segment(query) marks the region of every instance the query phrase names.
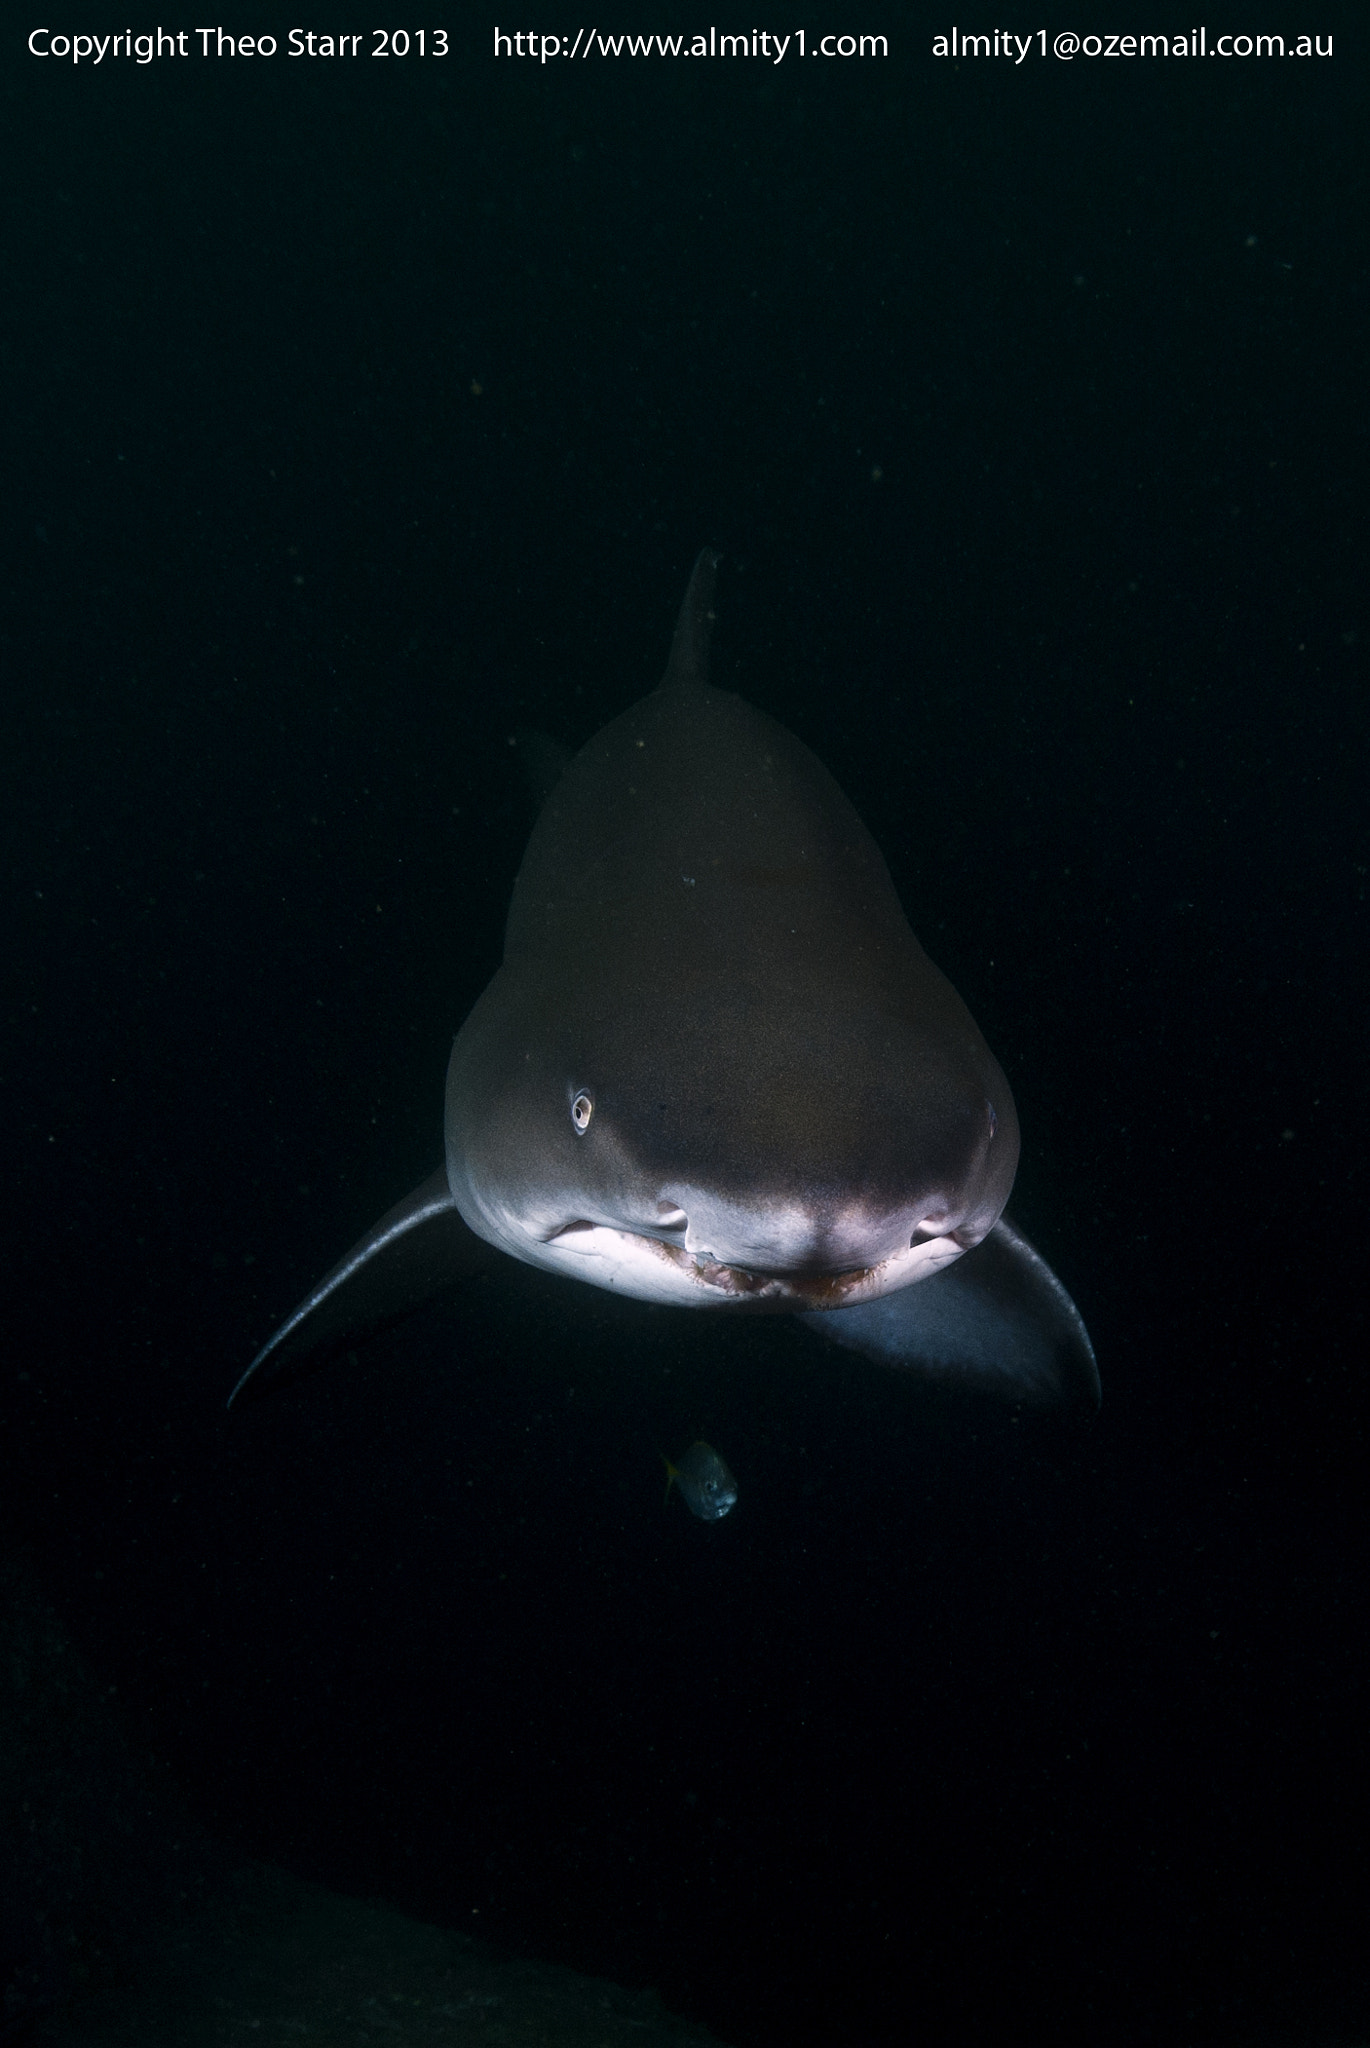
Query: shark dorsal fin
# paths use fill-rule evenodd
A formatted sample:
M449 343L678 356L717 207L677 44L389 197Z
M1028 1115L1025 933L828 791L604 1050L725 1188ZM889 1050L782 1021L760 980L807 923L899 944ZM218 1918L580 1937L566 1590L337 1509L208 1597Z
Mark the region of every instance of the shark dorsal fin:
M667 667L661 683L661 688L700 687L708 683L709 653L714 613L715 576L720 557L716 551L705 548L697 557L678 618Z

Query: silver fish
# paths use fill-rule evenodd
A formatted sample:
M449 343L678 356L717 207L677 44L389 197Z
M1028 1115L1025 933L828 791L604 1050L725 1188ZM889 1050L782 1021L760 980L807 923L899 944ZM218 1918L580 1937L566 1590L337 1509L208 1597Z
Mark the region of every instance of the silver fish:
M720 1456L708 1443L701 1440L694 1443L682 1455L678 1466L665 1458L667 1473L667 1500L674 1483L693 1515L705 1521L715 1521L727 1515L737 1502L738 1486L733 1474Z

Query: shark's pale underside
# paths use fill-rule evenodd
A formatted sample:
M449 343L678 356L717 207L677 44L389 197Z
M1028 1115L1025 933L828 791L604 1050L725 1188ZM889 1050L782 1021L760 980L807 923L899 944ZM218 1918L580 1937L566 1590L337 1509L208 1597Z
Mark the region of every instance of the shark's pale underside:
M1098 1378L1087 1330L1060 1281L1002 1214L1014 1180L1020 1137L1010 1087L962 1001L913 938L879 851L835 782L808 749L772 719L706 681L716 556L698 558L661 685L602 730L566 767L545 801L513 888L503 963L455 1038L445 1090L445 1165L364 1237L270 1339L233 1392L237 1401L313 1367L472 1271L495 1251L645 1301L736 1312L786 1312L852 1350L941 1379L987 1385L1017 1401L1097 1404Z

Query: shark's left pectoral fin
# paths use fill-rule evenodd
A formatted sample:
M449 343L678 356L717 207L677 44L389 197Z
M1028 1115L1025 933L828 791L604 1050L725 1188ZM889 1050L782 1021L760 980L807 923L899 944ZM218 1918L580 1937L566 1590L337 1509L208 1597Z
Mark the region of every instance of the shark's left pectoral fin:
M445 1170L440 1169L387 1214L320 1283L260 1351L229 1396L230 1406L272 1390L317 1368L343 1348L353 1346L481 1267L496 1254L464 1223L451 1196Z
M944 1384L978 1387L1018 1403L1091 1409L1100 1405L1100 1384L1093 1348L1078 1309L1049 1266L1013 1226L1002 1216L983 1243L931 1278L869 1302L844 1309L807 1313L799 1319L817 1334L883 1363L914 1370Z

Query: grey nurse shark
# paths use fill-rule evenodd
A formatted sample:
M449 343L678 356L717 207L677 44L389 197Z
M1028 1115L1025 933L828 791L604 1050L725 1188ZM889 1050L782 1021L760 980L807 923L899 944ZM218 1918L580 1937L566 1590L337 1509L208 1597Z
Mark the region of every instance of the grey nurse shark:
M565 768L545 801L514 884L502 963L455 1038L446 1081L444 1165L368 1233L272 1336L229 1397L237 1401L312 1368L499 1254L632 1298L713 1312L779 1313L864 1355L946 1381L985 1385L1016 1401L1097 1404L1099 1383L1089 1335L1065 1288L1004 1215L1019 1156L1019 1128L1009 1085L961 999L914 939L879 851L836 783L811 752L777 722L706 680L717 556L706 550L694 566L661 685L606 726Z

